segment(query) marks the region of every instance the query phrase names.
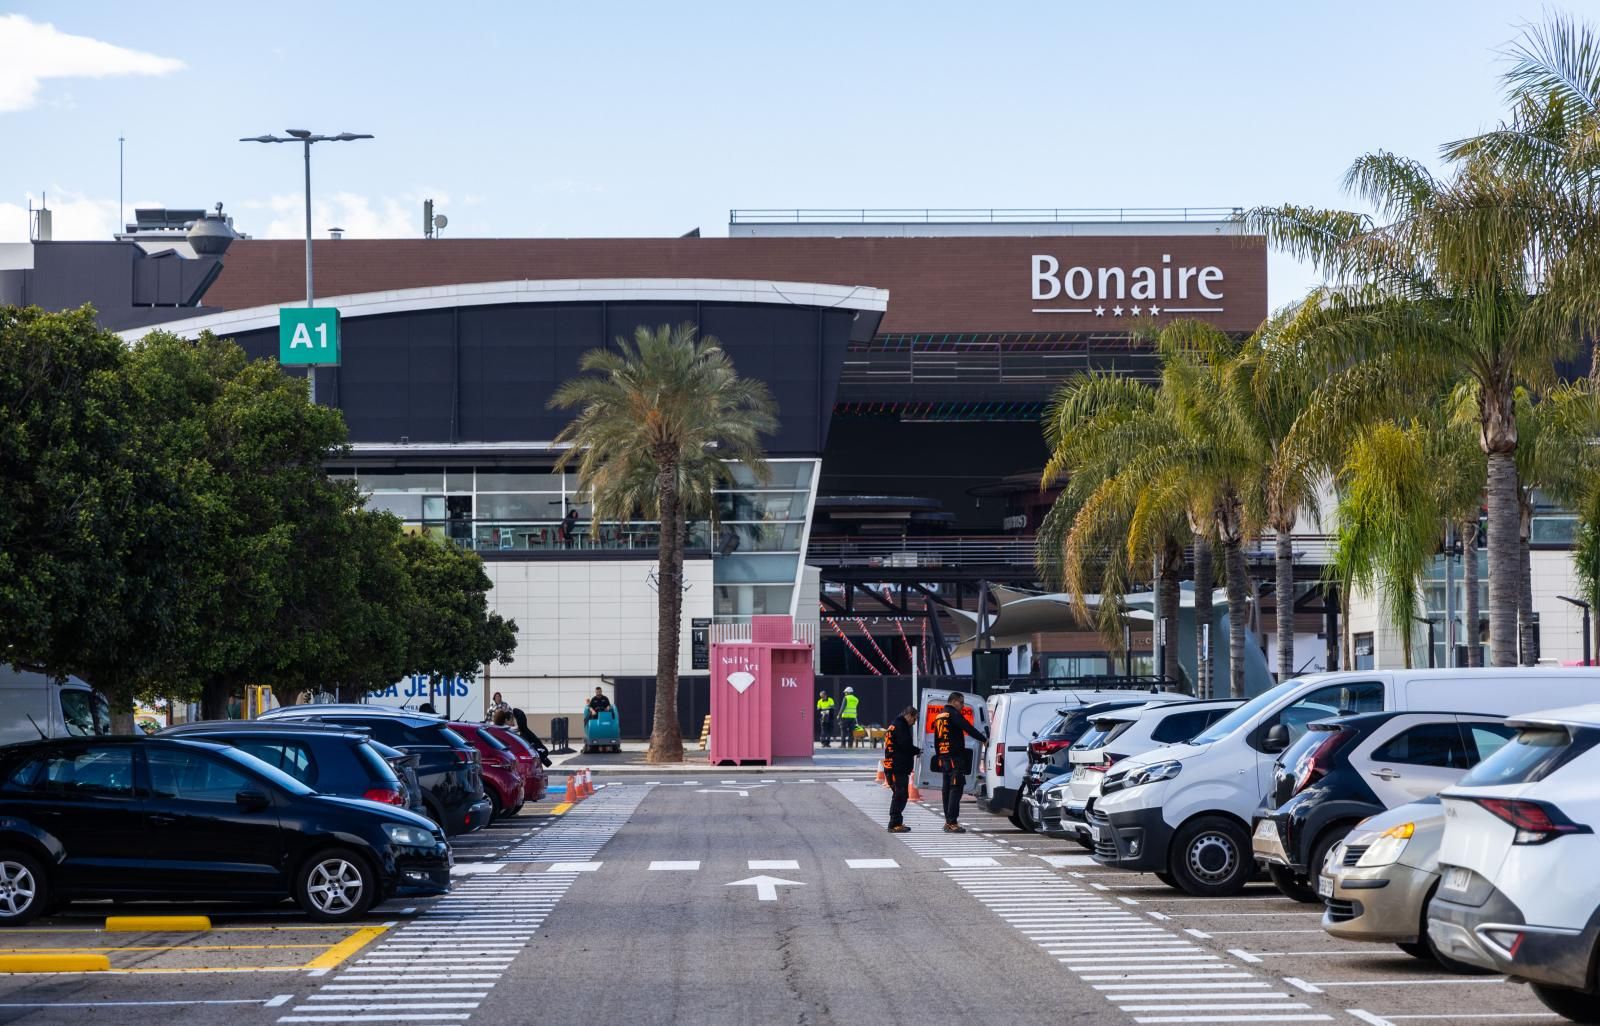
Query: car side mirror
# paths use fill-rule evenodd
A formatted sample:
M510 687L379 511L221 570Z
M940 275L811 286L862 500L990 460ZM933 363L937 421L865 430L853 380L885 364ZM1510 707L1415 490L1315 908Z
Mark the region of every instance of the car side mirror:
M1280 723L1269 727L1262 738L1261 743L1262 750L1267 753L1280 753L1286 750L1290 744L1290 734L1287 726Z
M235 794L236 803L241 810L248 812L262 811L270 806L270 801L267 795L261 791L253 789L244 789Z

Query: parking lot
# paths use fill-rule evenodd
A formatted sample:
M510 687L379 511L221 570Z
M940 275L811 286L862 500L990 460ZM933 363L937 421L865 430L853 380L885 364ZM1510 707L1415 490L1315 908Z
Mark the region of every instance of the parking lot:
M1152 875L1099 868L1079 844L1021 832L1003 817L985 814L968 805L962 816L974 834L1026 856L1047 856L1059 873L1173 933L1189 939L1222 969L1230 967L1264 980L1289 1001L1326 1009L1331 1003L1351 1017L1374 1026L1429 1022L1529 1026L1559 1021L1523 987L1492 975L1458 976L1385 945L1365 945L1333 938L1320 929L1321 908L1288 900L1267 882L1252 884L1239 898L1192 898L1164 885ZM1196 1022L1205 1021L1311 1021L1292 1014L1256 1015L1237 1006L1224 1015L1207 1018L1134 1017L1134 1021ZM1128 950L1109 936L1104 942L1105 951Z
M75 903L62 912L0 933L0 965L10 964L19 971L0 973L0 1023L25 1019L31 1023L77 1022L96 1011L112 1013L122 1020L218 1022L218 1007L280 1009L330 975L370 954L441 899L399 900L385 902L349 924L331 925L314 922L289 903L273 906L178 903ZM452 839L458 880L471 879L477 867L498 859L557 820L566 807L549 800L525 808L522 814ZM192 922L197 916L209 920L209 925ZM100 969L87 966L103 958Z

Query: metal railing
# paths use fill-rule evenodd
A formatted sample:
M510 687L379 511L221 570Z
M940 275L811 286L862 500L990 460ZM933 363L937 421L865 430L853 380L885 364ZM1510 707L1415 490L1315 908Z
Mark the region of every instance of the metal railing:
M574 556L601 551L637 551L654 553L659 549L660 535L659 524L651 522L601 523L597 531L591 531L591 522L579 519L565 530L560 520L491 520L468 518L407 522L406 527L472 551L485 552L571 552ZM701 551L710 549L709 524L702 521L689 524L686 549Z
M1207 222L1228 221L1243 212L1241 207L1210 206L1202 207L1024 208L761 208L730 209L729 224L856 224L879 223L893 224L916 223L930 224L995 223L1079 223Z
M812 537L807 552L807 563L819 566L853 566L875 568L915 568L988 564L997 564L1033 567L1036 545L1032 536L991 536L954 536L890 538Z

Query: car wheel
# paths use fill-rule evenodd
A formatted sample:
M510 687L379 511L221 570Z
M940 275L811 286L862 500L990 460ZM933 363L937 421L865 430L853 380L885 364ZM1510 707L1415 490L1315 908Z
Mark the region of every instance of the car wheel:
M1281 893L1295 901L1303 903L1320 903L1320 899L1305 877L1300 876L1287 867L1270 864L1266 866L1266 871L1272 883Z
M1255 869L1248 832L1235 821L1218 816L1200 816L1183 825L1173 839L1168 869L1180 889L1192 895L1206 897L1236 895L1242 891Z
M1163 871L1156 871L1155 875L1160 882L1169 887L1175 889L1181 889L1177 879L1170 873Z
M1094 843L1080 836L1075 835L1074 840L1084 849L1092 853L1095 849Z
M43 870L35 859L20 851L0 851L0 927L21 925L30 921L44 912L50 902L49 883Z
M364 859L347 849L334 848L320 851L307 860L297 876L295 898L309 918L326 922L341 922L357 917L366 911L376 900L377 881L375 874Z
M1551 1011L1571 1021L1581 1023L1600 1023L1600 997L1595 994L1534 983L1530 986L1535 996Z
M1405 953L1420 960L1432 960L1434 956L1430 946L1425 940L1416 942L1397 942L1396 947Z
M491 804L491 809L489 822L493 823L503 818L504 814L503 806L497 793L492 789L487 789L487 795Z

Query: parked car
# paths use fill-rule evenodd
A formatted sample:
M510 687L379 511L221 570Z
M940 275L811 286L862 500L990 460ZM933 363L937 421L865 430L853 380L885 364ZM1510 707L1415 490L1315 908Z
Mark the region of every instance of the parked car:
M1428 932L1434 946L1448 957L1525 982L1550 1010L1575 1022L1600 1023L1600 982L1596 979L1600 916L1600 887L1591 868L1600 863L1600 838L1593 825L1600 820L1600 705L1593 704L1517 716L1511 722L1519 731L1510 742L1441 794L1446 823L1439 853L1440 885L1428 908Z
M1099 797L1105 774L1126 757L1166 745L1184 743L1239 706L1242 701L1229 699L1177 703L1159 702L1117 709L1098 715L1077 742L1065 750L1071 773L1042 787L1034 804L1035 815L1045 824L1042 833L1075 839L1086 847L1091 847L1086 813Z
M389 752L403 762L416 757L376 743L366 730L311 722L279 721L221 721L200 721L163 729L157 736L201 739L234 747L278 769L320 793L355 797L403 808L426 815L420 787L407 783L384 752Z
M1437 794L1505 743L1514 732L1498 717L1448 713L1388 711L1311 722L1305 734L1278 759L1266 809L1255 820L1252 836L1253 853L1282 893L1300 902L1320 902L1318 877L1328 853L1359 822L1394 807Z
M1052 778L1070 774L1072 769L1068 753L1091 729L1095 719L1110 712L1138 708L1151 703L1188 702L1193 700L1180 694L1154 696L1147 692L1121 692L1116 698L1100 699L1086 706L1057 709L1057 716L1045 725L1027 747L1028 767L1024 785L1025 793L1032 794Z
M524 801L535 802L542 800L546 797L548 789L548 775L543 765L541 752L525 741L512 730L502 726L489 725L482 728L506 745L516 757L524 779Z
M369 737L368 742L378 754L382 756L404 783L407 800L405 808L418 814L431 819L424 797L424 790L418 774L418 768L421 764L421 758L417 754L399 750Z
M418 774L429 816L451 836L479 829L490 821L493 805L484 792L480 757L476 748L440 718L370 706L313 705L284 707L263 714L256 722L312 721L365 729L379 742L419 756Z
M295 900L311 919L347 922L389 896L447 893L450 883L451 850L439 826L409 812L364 800L316 793L300 781L250 755L224 745L172 737L103 737L30 742L0 749L0 879L8 884L0 897L0 925L20 925L62 903L76 899Z
M1392 944L1414 957L1433 960L1455 973L1480 971L1438 952L1427 935L1427 909L1439 883L1438 851L1446 820L1440 798L1433 796L1376 815L1362 822L1334 848L1322 868L1319 889L1326 903L1321 925L1330 935L1348 940Z
M59 683L43 673L0 663L0 745L46 738L106 735L111 731L109 707L104 697L75 677Z
M984 780L978 799L980 805L991 813L1009 816L1014 826L1032 829L1023 816L1023 797L1029 792L1028 779L1032 763L1030 748L1052 723L1057 721L1071 709L1084 710L1102 701L1110 700L1135 704L1150 700L1150 693L1141 691L1106 691L1058 689L1009 692L993 695L986 700L991 727L989 744L983 750L980 770Z
M1090 821L1096 862L1104 866L1167 874L1184 891L1201 896L1238 894L1255 872L1250 823L1270 788L1275 759L1304 734L1310 722L1332 716L1374 711L1428 709L1509 715L1581 700L1600 692L1600 669L1505 668L1501 669L1375 670L1313 675L1284 682L1239 707L1187 744L1132 756L1107 774Z
M491 821L518 814L524 803L524 782L523 771L515 754L505 742L491 733L485 725L451 721L450 729L463 737L476 748L480 756L484 786L492 806Z

